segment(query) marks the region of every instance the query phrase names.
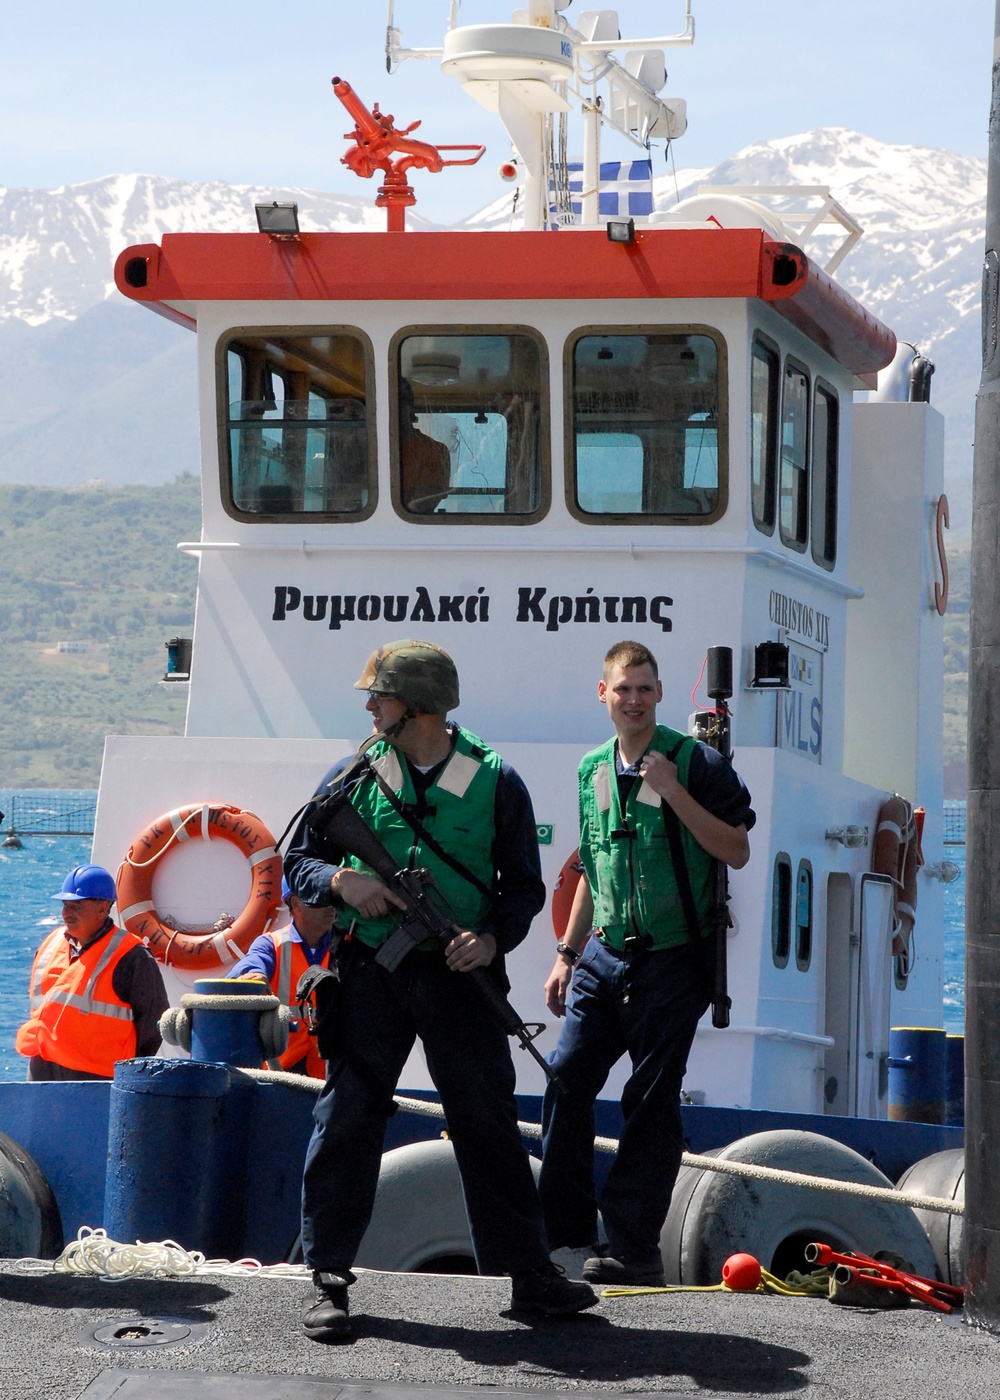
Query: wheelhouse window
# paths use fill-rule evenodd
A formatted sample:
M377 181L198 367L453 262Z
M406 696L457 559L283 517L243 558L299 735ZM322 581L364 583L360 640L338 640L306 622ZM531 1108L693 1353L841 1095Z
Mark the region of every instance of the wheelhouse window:
M753 519L758 531L771 536L774 532L778 446L780 383L780 360L777 350L759 337L754 338L751 363L751 499Z
M726 465L725 418L725 350L720 338L704 330L591 330L572 341L568 351L571 400L567 502L572 515L589 523L706 523L719 517L725 509Z
M799 551L805 551L808 535L808 450L809 376L805 369L789 359L785 364L783 379L779 488L780 492L779 517L780 537L786 545Z
M547 358L540 338L524 330L482 327L455 334L416 327L400 335L394 343L393 501L400 515L421 523L527 523L541 517L548 505L547 416L543 387L547 382Z
M837 545L839 420L839 403L834 390L817 382L813 403L811 486L811 547L813 560L824 568L832 570L836 563Z
M258 331L241 333L223 344L222 360L225 444L220 455L224 476L224 502L234 515L265 520L298 519L360 519L372 514L376 501L374 433L371 417L371 357L367 344L357 332L334 329L312 332Z

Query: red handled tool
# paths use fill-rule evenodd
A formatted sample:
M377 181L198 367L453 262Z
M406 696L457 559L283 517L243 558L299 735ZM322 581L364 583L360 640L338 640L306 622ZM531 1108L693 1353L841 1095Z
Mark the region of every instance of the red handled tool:
M964 1290L959 1287L905 1272L857 1251L850 1253L839 1253L826 1244L815 1242L807 1245L804 1252L806 1261L819 1267L834 1266L834 1279L841 1284L861 1284L892 1288L943 1312L952 1312L955 1305L961 1306L964 1299Z

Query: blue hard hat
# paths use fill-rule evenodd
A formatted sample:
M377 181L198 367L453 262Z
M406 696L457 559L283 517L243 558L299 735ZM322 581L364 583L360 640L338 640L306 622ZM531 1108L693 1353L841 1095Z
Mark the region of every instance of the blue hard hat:
M287 902L288 898L293 893L286 877L283 876L281 886L281 898L283 902Z
M116 889L114 877L104 868L93 864L77 867L68 874L64 881L60 892L51 897L62 902L95 899L112 901L116 900Z

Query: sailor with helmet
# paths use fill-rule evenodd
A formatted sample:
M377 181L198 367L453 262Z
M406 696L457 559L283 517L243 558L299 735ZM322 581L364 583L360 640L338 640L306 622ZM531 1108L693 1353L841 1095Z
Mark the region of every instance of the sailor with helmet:
M421 1040L432 1079L439 1091L459 1167L479 1272L512 1275L512 1308L551 1314L571 1314L597 1302L590 1285L570 1281L550 1262L533 1174L516 1125L515 1075L507 1037L462 973L489 967L504 988L503 957L521 942L545 899L531 800L519 776L487 745L446 717L459 703L458 673L449 655L431 643L398 640L372 654L355 688L365 691L376 737L363 764L351 764L344 778L351 803L401 867L427 867L433 874L441 907L455 921L456 935L443 953L416 949L391 972L376 961L376 953L400 921L401 900L355 858L330 844L303 820L284 862L291 889L309 902L325 888L342 904L337 923L351 934L340 968L341 990L336 1050L314 1114L316 1124L306 1159L303 1192L303 1254L313 1273L315 1296L302 1321L307 1336L328 1342L351 1335L347 1289L355 1280L351 1268L372 1213L386 1126L396 1085L417 1036ZM326 776L316 796L328 794L339 782L343 765Z

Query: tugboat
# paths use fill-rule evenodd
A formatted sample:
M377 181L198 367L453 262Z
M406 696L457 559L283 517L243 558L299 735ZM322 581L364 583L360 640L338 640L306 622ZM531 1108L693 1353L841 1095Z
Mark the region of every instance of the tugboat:
M503 229L406 232L415 184L446 164L477 159L467 148L420 141L338 76L333 91L356 124L344 162L363 177L380 172L386 232L303 231L294 206L258 206L259 232L176 234L122 251L114 272L120 294L193 329L198 342L203 508L202 537L178 545L200 560L192 645L177 639L165 683L188 691L183 738L109 737L100 784L93 859L131 874L158 842L140 897L120 892L120 917L149 938L175 997L230 966L275 912L280 871L269 847L333 761L354 751L367 726L352 683L377 645L404 635L439 643L455 658L463 683L461 718L516 766L533 794L550 907L511 963L512 1000L527 1020L546 1020L542 990L576 864L576 765L607 734L595 691L605 650L626 635L648 645L661 662L667 721L705 733L720 702L700 686L708 647L732 652L732 745L757 810L750 865L732 878L728 949L731 1025L700 1027L686 1077L691 1146L717 1149L762 1130L808 1131L881 1164L890 1177L961 1138L959 1130L890 1120L890 1026L916 1027L942 1038L942 855L942 622L947 592L941 417L927 401L928 368L832 276L862 230L828 191L705 189L669 209L653 208L647 160L651 144L682 137L685 102L665 96L665 48L694 40L690 0L680 34L622 39L614 10L568 17L558 0L533 0L504 23L459 25L457 4L439 53L441 73L497 116L509 138L501 173L513 183ZM52 1152L13 1101L29 1086L0 1086L43 1169ZM527 1116L543 1083L531 1057L516 1056ZM635 144L636 162L601 161L604 132ZM387 50L390 67L408 57L390 5ZM573 112L582 115L581 161L569 159ZM408 1089L430 1088L422 1062L408 1066ZM62 1213L67 1224L84 1208L78 1194ZM556 1041L551 1024L536 1043L544 1054ZM621 1078L607 1084L609 1124Z

